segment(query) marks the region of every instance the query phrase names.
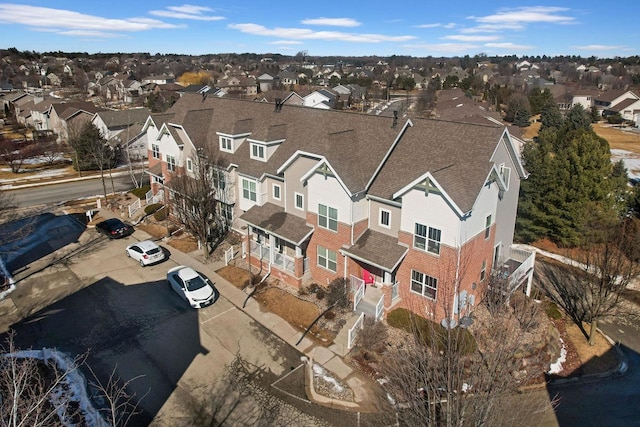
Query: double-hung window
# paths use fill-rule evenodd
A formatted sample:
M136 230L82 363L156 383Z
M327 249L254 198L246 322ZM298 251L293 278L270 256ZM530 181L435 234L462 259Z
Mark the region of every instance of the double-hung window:
M220 150L222 151L229 152L233 153L233 139L228 137L221 136L220 139Z
M277 184L273 184L273 188L272 186L273 192L273 198L276 200L281 200L281 186Z
M264 161L266 159L265 154L265 146L260 144L252 143L251 146L251 156L249 156L253 159L260 160Z
M299 193L295 193L295 208L300 210L304 210L304 195Z
M186 161L186 166L188 171L191 172L193 171L193 163L191 159L189 157Z
M414 243L414 247L435 254L440 254L441 230L421 224L417 223L415 224Z
M507 191L509 188L510 173L511 169L503 164L501 164L500 167L500 173L505 184Z
M411 291L419 294L428 298L435 300L437 295L437 279L415 270L412 270L411 277Z
M176 168L176 160L174 156L170 155L166 155L167 167L168 170L172 172L175 172Z
M328 229L334 231L338 231L338 212L336 208L329 207L320 203L318 206L318 224L320 227Z
M160 149L158 144L153 144L151 145L152 149L152 157L156 159L160 159Z
M243 198L255 202L257 201L256 182L251 180L243 179L242 182L243 194Z
M335 251L326 248L321 246L317 247L318 260L317 262L319 266L329 270L335 273L337 270L337 255Z

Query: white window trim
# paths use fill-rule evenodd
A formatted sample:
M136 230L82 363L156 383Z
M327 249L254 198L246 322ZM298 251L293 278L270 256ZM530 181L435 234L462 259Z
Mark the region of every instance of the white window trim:
M166 156L167 170L171 172L175 172L177 168L177 161L175 157L175 156L167 154ZM170 159L174 161L171 162Z
M318 213L317 211L318 219L318 227L337 233L339 228L338 213L338 209L331 206L320 203L318 205ZM320 211L320 206L324 206L327 212L326 216L321 216ZM336 219L331 218L330 213L331 208L336 211ZM320 218L326 218L326 226L320 225ZM335 230L330 227L331 221L334 220L336 225Z
M155 159L161 159L160 147L159 144L151 144L152 157ZM157 148L157 150L154 149Z
M300 193L296 192L294 194L294 206L296 209L304 211L304 195ZM300 196L302 202L300 207L299 205L298 207L297 203L298 196Z
M234 153L234 139L230 137L226 136L219 136L219 142L220 150L224 152L233 153ZM225 147L224 146L224 141L227 140L230 142L231 148L229 149Z
M381 208L380 207L378 216L379 222L379 226L389 229L391 228L391 211L387 209ZM383 216L383 212L388 214L388 224L385 225L382 220Z
M487 240L490 238L491 234L491 230L493 218L491 214L490 214L485 217L485 227L484 232L485 236L485 240Z
M265 145L251 142L250 145L250 158L256 160L262 161L266 161L266 151L267 147ZM257 148L258 150L262 149L263 157L258 156L254 155L254 148Z
M192 172L193 170L193 163L192 159L188 158L187 157L186 163L186 167L189 172Z
M499 168L500 174L503 180L505 185L505 188L508 192L509 188L511 173L511 168L507 167L506 167L504 163L502 163ZM508 170L507 175L506 179L505 179L503 170Z
M258 187L257 182L246 178L242 178L241 186L242 196L243 199L253 203L257 203ZM251 188L250 187L252 182L255 186L255 188L254 193L256 197L256 200L252 200L249 196L249 198L245 197L244 193L245 189L244 184L246 181L249 185L247 190L250 196L251 192Z
M426 253L430 254L434 256L440 256L442 248L442 229L435 228L428 225L419 223L415 223L414 227L413 238L413 248ZM430 244L429 246L430 241L436 242L436 240L430 238L430 232L432 229L440 232L440 240L437 241L438 245L438 251L436 252L429 250ZM421 236L416 234L415 225L418 224L426 228L426 236ZM416 237L424 238L424 248L421 248L416 245Z
M420 271L412 269L410 278L409 289L411 293L416 294L433 301L437 301L438 291L438 279L434 277ZM422 287L422 291L421 293L414 291L412 286L413 282L413 275L414 271L422 275L424 281L420 283ZM426 281L427 276L434 279L436 284L435 288L430 286L427 286ZM435 294L433 298L423 292L425 288L433 289Z
M325 247L318 245L317 248L317 266L331 272L336 273L338 268L338 256L337 252ZM329 257L329 252L333 252L335 255L335 260L336 270L333 270L329 268L329 262L331 261ZM320 248L321 248L326 251L326 256L322 257L326 260L326 266L322 265L320 262Z
M280 201L282 198L282 189L281 185L277 184L274 183L272 186L272 195L274 200L276 200ZM279 197L276 197L276 193L275 189L278 188Z

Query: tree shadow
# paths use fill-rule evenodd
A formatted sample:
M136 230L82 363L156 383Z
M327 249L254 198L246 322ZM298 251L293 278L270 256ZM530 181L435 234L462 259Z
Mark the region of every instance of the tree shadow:
M558 403L554 409L558 425L563 426L588 425L627 426L634 423L630 421L640 417L640 406L637 405L638 387L637 388L640 365L640 354L625 345L619 345L618 348L611 348L610 352L623 355L616 369L609 372L602 372L601 374L581 375L585 372L596 370L590 369L590 365L601 363L599 358L593 358L574 371L568 380L549 382L546 387L549 397L557 399Z
M54 303L11 326L16 333L15 338L16 347L24 349L33 348L55 348L72 356L87 354L86 363L101 383L106 384L116 367L116 376L124 382L140 377L128 384L128 393L138 399L144 397L139 403L140 413L134 416L129 425L148 425L155 417L176 388L179 381L198 354L207 354L208 350L202 347L199 332L198 312L189 307L162 280L127 286L108 277L96 282L85 288ZM92 378L93 374L81 366L86 378Z

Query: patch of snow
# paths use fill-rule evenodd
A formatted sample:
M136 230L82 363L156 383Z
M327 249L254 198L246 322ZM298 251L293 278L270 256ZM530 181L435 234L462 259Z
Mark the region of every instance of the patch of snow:
M564 341L560 338L561 345L562 345L559 358L555 361L557 362L552 363L548 372L550 374L556 374L561 372L562 370L562 364L566 361L567 351Z
M3 357L28 358L37 359L47 362L51 360L56 364L58 368L65 376L61 381L60 385L52 392L51 400L53 405L58 408L58 413L65 426L75 426L70 420L66 419L65 408L64 402L77 402L85 422L88 427L106 427L107 423L105 421L94 407L88 396L85 379L75 365L73 360L58 351L44 348L41 350L25 350L7 354Z
M327 374L325 369L319 364L314 364L312 368L315 376L319 376L325 381L333 386L336 391L340 392L345 389L337 382L337 380Z
M611 161L616 162L622 160L628 172L629 178L640 178L640 155L626 150L616 149L611 149Z

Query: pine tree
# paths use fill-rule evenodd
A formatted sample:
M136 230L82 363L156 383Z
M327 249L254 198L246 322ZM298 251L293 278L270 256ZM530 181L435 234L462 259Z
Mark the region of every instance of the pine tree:
M569 111L564 121L565 131L568 132L572 130L578 130L582 129L587 130L592 130L591 121L591 117L590 112L584 109L581 104L575 104Z
M558 130L562 128L564 122L560 111L558 106L554 101L544 103L541 109L541 131L550 128L554 128Z

